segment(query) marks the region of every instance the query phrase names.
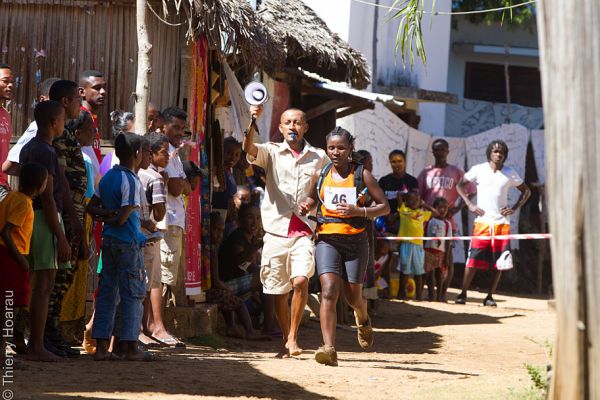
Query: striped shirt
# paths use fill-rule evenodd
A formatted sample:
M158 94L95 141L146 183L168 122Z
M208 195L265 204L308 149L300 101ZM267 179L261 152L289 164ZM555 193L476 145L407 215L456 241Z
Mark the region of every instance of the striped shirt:
M155 166L150 165L148 169L140 169L138 172L138 176L141 182L145 198L151 211L152 205L166 203L167 199L167 194L164 180L161 174L157 171Z

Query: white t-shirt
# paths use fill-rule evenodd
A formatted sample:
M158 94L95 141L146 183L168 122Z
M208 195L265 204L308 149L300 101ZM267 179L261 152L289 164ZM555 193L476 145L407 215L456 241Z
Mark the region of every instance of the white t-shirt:
M450 222L436 218L431 218L427 223L427 229L424 236L433 237L440 237L449 236L452 230L451 227ZM424 248L438 250L436 251L445 252L445 240L427 240L424 244Z
M98 178L100 174L100 164L95 152L92 146L82 146L81 149L83 153L89 156L92 161L94 179L98 179Z
M174 225L179 226L185 229L185 206L182 194L176 197L168 193L167 196L167 225ZM169 178L180 178L185 179L186 177L183 167L183 165L176 148L170 144L169 145L170 160L165 170Z
M21 150L28 142L36 136L37 132L37 125L35 121L32 121L26 130L21 136L16 143L10 150L6 159L14 163L19 163L19 158Z
M511 187L516 187L522 184L523 180L512 167L505 166L500 170L494 172L488 162L473 166L464 176L468 181L476 183L477 189L477 206L485 212L484 216L478 217L474 220L477 222L494 223L510 223L509 218L501 215L500 210L508 205L508 192Z

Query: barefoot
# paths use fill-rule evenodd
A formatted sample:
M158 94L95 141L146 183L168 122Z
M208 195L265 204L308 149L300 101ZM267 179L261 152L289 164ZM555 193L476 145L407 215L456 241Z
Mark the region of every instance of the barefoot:
M286 348L285 348L280 351L280 352L275 355L275 358L284 359L290 358L290 354L288 349Z
M303 350L299 347L297 342L295 341L288 340L285 346L289 351L289 354L292 356L297 356L301 354Z
M64 362L64 359L54 354L44 348L39 351L28 350L27 354L26 359L30 361L53 362Z

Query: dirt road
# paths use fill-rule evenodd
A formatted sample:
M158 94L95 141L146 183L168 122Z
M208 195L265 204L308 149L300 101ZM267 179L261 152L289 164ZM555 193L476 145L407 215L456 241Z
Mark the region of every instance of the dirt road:
M531 341L553 340L555 332L555 316L545 300L497 295L498 309L481 307L482 293L470 292L470 303L465 306L451 304L386 301L381 303L374 324L376 328L375 344L371 352L360 352L354 330L338 328L339 367L324 367L314 361L314 350L320 343L319 323L311 320L301 331L301 343L307 351L296 359L280 360L272 358L276 350L276 342L251 342L222 338L213 340L215 348L207 346L190 346L184 351L159 351L162 361L152 363L130 362L95 362L88 356L61 364L45 364L22 361L14 371L15 381L10 387L17 399L173 399L219 398L338 399L506 399L513 393L531 385L524 364L547 365L544 347Z

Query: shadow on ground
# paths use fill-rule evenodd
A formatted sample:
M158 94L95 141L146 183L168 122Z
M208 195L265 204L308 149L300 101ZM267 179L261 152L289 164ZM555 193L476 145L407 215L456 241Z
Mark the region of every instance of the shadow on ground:
M119 397L103 397L99 393L139 393L139 398L144 398L143 393L153 393L154 398L160 399L162 395L179 395L225 397L246 397L288 399L331 399L320 394L311 392L294 383L275 379L262 373L249 363L261 357L255 355L233 354L195 347L191 347L184 352L162 353L162 361L154 362L94 362L89 355L75 361L57 364L23 362L15 374L16 379L13 390L17 399L103 399ZM82 374L82 370L89 372Z
M374 323L377 328L407 330L423 327L431 327L445 325L467 325L490 324L500 324L504 319L519 317L523 317L523 314L508 312L504 315L491 315L487 313L474 312L472 308L467 309L463 306L457 305L455 312L441 310L428 306L428 302L398 302L382 301L378 310ZM461 307L466 311L461 313ZM488 308L482 308L482 310L491 310Z

